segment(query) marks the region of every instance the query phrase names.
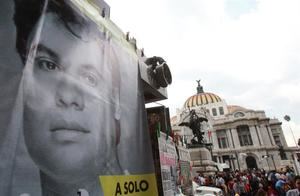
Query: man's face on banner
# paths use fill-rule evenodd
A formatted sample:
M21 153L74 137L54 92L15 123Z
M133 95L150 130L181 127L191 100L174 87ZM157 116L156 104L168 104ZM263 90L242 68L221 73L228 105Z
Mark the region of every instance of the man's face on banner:
M32 158L43 172L51 176L61 178L77 175L95 175L95 172L101 172L98 168L105 168L105 164L110 153L111 147L115 144L114 131L113 106L110 100L110 90L109 73L105 64L104 45L103 41L88 37L88 33L80 32L80 38L71 33L65 26L59 18L51 13L47 13L45 20L37 50L29 76L25 74L24 79L24 132L26 144L29 152Z

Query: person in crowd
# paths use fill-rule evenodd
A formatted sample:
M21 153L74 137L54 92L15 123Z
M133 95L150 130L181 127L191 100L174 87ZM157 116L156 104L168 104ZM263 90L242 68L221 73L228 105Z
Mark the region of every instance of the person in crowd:
M228 193L230 196L234 195L234 191L233 187L234 183L234 179L231 177L230 177L227 183L227 187Z
M214 179L213 181L213 176L212 175L208 175L205 180L205 185L208 186L215 186Z
M267 195L270 196L278 196L279 195L273 186L273 185L270 184L267 189Z
M256 194L256 190L257 192L260 188L261 189L263 188L258 186L261 185L263 186L263 184L260 184L259 176L258 178L253 172L252 177L249 181L250 181L251 191L251 192L254 196Z
M297 188L293 189L292 189L288 191L287 192L286 196L299 196L300 194L300 176L298 175L294 177L295 187Z
M267 196L267 193L264 189L263 184L260 183L258 186L258 190L257 191L253 191L252 194L252 195L259 196Z
M222 173L219 173L216 179L216 187L217 187L223 190L226 195L227 193L227 186L225 185L225 181L223 177Z
M205 185L205 179L202 173L199 173L198 178L199 184L201 185Z
M234 181L233 189L236 195L237 194L241 196L242 196L246 195L245 185L242 180L240 176L238 175L237 175L235 180Z
M279 178L275 184L275 188L279 195L280 196L285 196L285 192L286 194L284 187L286 182L285 181L283 177L283 176L280 175Z
M294 177L295 177L294 171L289 167L287 165L286 170L286 174L285 172L287 184L288 182L291 186L292 185Z
M288 170L279 172L275 171L266 172L266 171L261 169L251 170L250 169L245 171L232 171L220 172L215 175L215 184L207 183L204 185L209 186L215 186L222 189L225 195L236 195L259 196L296 196L294 195L300 196L299 192L300 190L300 177L298 176L294 177L290 176L290 181L291 183L292 180L293 184L289 183L287 181L289 174L285 171L290 171ZM210 176L207 181L214 178L214 176ZM224 176L228 177L227 181L224 180ZM223 184L225 185L226 189L223 188ZM293 187L297 187L294 190Z

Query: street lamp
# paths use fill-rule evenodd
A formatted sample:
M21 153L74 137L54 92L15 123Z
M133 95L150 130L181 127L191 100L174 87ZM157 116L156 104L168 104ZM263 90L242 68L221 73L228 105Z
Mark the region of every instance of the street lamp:
M275 171L277 170L273 155L272 154L269 154L261 156L266 159L267 159L267 162L270 170L270 164L269 166L268 158L271 157L272 161Z
M270 167L268 159L269 155L263 155L262 158L266 160L268 167L269 172L270 171Z
M297 146L297 143L293 132L289 122L291 119L289 115L285 115L284 118L288 123L289 128L291 132L296 146Z
M229 156L230 163L231 167L232 165L234 172L236 169L235 165L234 160L237 158L232 155Z
M235 158L237 161L238 169L240 172L241 169L239 161L238 153L235 151Z
M297 143L293 132L291 127L289 123L288 124L289 126L289 128L292 134L296 147L298 147L299 150L300 141L300 139L299 137L298 143ZM289 122L291 119L289 115L285 115L284 118L286 121ZM299 171L297 167L297 164L295 160L295 158L293 158L294 160L295 167L297 174ZM294 156L293 154L292 156Z

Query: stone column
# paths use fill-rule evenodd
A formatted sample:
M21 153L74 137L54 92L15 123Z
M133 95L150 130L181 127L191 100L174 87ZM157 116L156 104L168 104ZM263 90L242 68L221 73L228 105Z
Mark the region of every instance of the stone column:
M261 142L261 145L264 146L263 136L262 138L262 136L260 127L258 125L254 125L254 127Z
M233 140L236 149L240 148L241 147L240 144L239 137L238 136L237 129L233 128L232 130L231 128L232 137L234 141Z
M277 145L275 143L271 129L269 125L265 125L267 130L269 133L269 135L272 146Z
M227 129L226 132L227 139L228 143L228 147L231 148L233 148L233 146L231 134L229 129Z
M271 144L272 146L271 141L268 130L267 130L265 125L261 125L259 126L258 127L258 128L260 131L262 138L262 140L266 147L267 146L271 146Z
M252 140L254 146L261 146L261 143L257 135L256 130L254 126L250 126L252 127L249 127L250 133Z
M216 133L216 131L212 131L212 141L214 149L219 149L218 141Z
M247 157L241 155L241 153L238 154L238 155L240 167L241 170L243 170L247 169L247 166L245 158Z

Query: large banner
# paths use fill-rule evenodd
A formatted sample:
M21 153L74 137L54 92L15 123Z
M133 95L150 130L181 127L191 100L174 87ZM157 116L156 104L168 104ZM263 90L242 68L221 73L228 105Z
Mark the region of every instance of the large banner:
M149 134L147 130L143 93L140 82L137 57L134 49L108 18L104 17L100 7L90 1L80 0L0 0L0 44L1 48L0 57L0 196L95 196L128 195L153 196L157 195L157 190Z

